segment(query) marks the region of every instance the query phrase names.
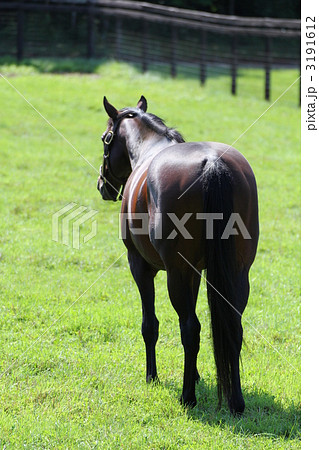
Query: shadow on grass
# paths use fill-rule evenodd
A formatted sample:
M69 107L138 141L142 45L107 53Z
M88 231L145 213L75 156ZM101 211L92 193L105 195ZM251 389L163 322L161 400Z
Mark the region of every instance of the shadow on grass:
M246 405L244 413L240 416L233 416L229 411L227 406L224 401L220 410L217 409L218 402L216 386L209 385L201 378L196 388L197 404L195 408L185 408L189 418L213 426L219 426L228 430L236 434L247 435L263 435L267 437L290 439L300 439L301 419L301 414L300 407L292 403L287 409L274 400L274 396L261 391L257 392L243 392ZM181 385L170 382L163 385L168 389L173 390L177 397L181 395Z

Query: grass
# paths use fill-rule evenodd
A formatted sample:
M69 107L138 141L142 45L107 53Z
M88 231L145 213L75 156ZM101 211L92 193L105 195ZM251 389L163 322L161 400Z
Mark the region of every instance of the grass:
M205 289L201 287L197 313L202 325L199 370L202 378L197 388L198 405L192 410L182 408L178 401L182 389L183 356L177 317L168 299L164 272L157 277L157 312L160 323L160 337L157 348L160 385L145 385L145 357L143 340L140 334L141 307L137 289L130 274L122 242L118 237L118 215L120 204L103 203L96 189L97 172L102 155L101 135L105 128L106 117L101 104L104 93L118 107L134 105L143 92L149 102L149 110L179 129L187 140L214 140L232 144L270 105L262 100L263 72L253 69L240 71L238 97L229 95L229 77L222 75L210 78L204 88L196 80L181 76L174 80L154 72L141 75L134 67L117 63L102 64L94 60L86 74L72 73L83 71L85 63L42 60L28 61L19 65L2 60L1 73L92 164L93 168L75 152L4 79L0 79L1 117L0 149L1 202L0 239L0 336L2 353L0 372L0 445L7 448L131 448L135 449L216 448L290 448L300 448L300 201L300 115L297 83L253 126L234 144L250 161L256 175L259 191L261 234L257 257L251 272L251 295L243 320L246 344L242 351L242 385L247 408L241 418L232 418L225 405L218 412L214 362L210 338L208 310ZM96 237L77 250L52 240L52 215L71 201L97 211L98 232ZM273 99L280 95L299 75L296 70L284 71L272 71ZM90 231L90 224L83 224L82 236Z

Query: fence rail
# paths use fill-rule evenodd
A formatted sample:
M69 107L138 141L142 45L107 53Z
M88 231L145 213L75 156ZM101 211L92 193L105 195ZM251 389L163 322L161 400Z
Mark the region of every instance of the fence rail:
M13 54L20 60L25 57L42 56L77 56L114 58L139 63L145 72L153 64L168 65L171 75L175 77L180 66L188 70L197 70L200 81L204 84L210 70L217 67L230 69L232 94L236 94L238 67L248 64L265 68L265 98L270 100L270 69L276 65L300 67L300 20L261 18L251 18L221 15L162 6L148 3L123 0L58 0L0 1L0 55Z

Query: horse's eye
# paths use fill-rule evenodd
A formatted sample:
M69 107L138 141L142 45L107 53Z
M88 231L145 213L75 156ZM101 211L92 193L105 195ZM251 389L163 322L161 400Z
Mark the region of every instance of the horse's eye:
M135 117L135 114L133 113L129 113L129 115L128 113L126 117L131 118Z

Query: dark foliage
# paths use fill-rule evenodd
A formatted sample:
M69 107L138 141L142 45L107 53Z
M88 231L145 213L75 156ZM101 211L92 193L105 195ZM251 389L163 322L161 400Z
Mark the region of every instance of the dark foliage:
M260 2L260 0L148 0L148 2L157 4L177 7L204 11L222 14L233 14L241 16L254 17L292 18L300 18L301 4L300 0L265 0L264 2Z

